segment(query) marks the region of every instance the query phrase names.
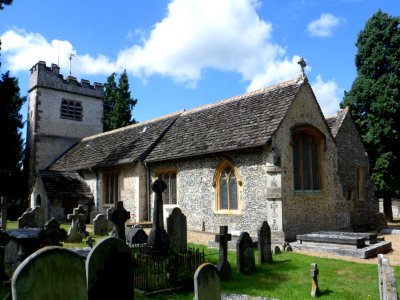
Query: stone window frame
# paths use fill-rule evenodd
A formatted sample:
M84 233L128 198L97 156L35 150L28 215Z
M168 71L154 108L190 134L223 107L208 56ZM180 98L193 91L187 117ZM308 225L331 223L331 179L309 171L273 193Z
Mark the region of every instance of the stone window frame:
M236 165L229 159L223 159L218 165L215 171L212 184L214 189L215 195L214 206L214 210L216 214L241 214L242 208L242 202L241 197L243 186L243 182L241 177L240 172ZM237 203L237 208L232 209L230 206L230 202L228 198L228 209L221 209L221 178L227 168L230 168L235 176L236 180L236 187L237 197L236 195Z
M322 159L323 161L323 154L326 149L326 139L323 133L317 128L309 124L299 124L291 129L291 139L293 164L293 188L295 192L321 192L323 189L323 178L322 174L323 166ZM308 165L306 170L304 168L304 164ZM298 143L299 138L304 139ZM296 159L297 156L300 159Z
M66 99L62 99L60 110L60 118L65 119L77 121L82 121L83 111L82 102L80 101Z
M159 170L154 173L157 178L161 176L161 177L166 184L167 185L167 189L163 192L163 205L167 205L176 206L178 205L178 173L176 169L162 169L164 170ZM175 188L171 190L171 186Z
M118 170L114 169L110 170L107 170L103 171L102 177L102 181L103 199L102 198L103 207L114 207L117 202L118 200L119 202L119 174Z

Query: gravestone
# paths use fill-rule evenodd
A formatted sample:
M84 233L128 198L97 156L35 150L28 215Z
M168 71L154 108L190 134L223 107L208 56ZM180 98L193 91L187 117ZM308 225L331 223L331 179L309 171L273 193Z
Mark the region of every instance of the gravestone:
M94 244L95 244L95 240L93 238L89 236L85 242L88 246L89 248L93 248Z
M101 214L101 212L97 210L95 210L91 212L90 215L90 224L93 224L93 221L98 214Z
M125 225L126 221L130 219L130 213L124 208L123 203L122 201L118 201L115 208L111 213L111 219L114 224L115 224L116 232L115 230L116 237L120 238L121 239L125 242L126 241L125 232Z
M60 247L47 247L39 250L32 254L25 260L21 263L14 273L12 279L12 300L64 299L87 300L87 291L85 273L85 266L84 259L76 253Z
M231 234L228 234L228 226L220 226L220 232L219 234L215 236L215 242L219 242L219 260L217 266L217 268L219 272L220 279L223 280L230 278L231 274L231 267L227 259L228 249L228 242L232 239Z
M259 264L268 263L272 263L273 261L272 257L271 242L271 230L269 225L267 221L264 221L261 227L257 232L258 240Z
M79 218L78 220L77 227L78 225L78 230L81 236L84 237L88 236L88 232L86 230L86 222L88 213L87 212L83 205L79 204L78 207Z
M170 246L173 250L177 252L182 251L187 251L187 221L186 216L182 213L181 208L175 207L167 219L167 232L170 244Z
M19 229L26 228L42 228L44 225L44 221L43 212L40 206L36 206L35 208L28 210L23 213L21 217L19 217L17 221L18 227Z
M383 254L378 254L378 273L379 285L380 299L395 300L400 299L398 298L397 289L396 276L393 267L391 267L389 259L384 258Z
M108 299L133 299L134 286L132 260L130 248L121 239L114 237L109 237L99 242L94 247L89 254L86 261L86 267L87 283L89 300Z
M149 252L150 251L155 255L157 254L163 256L167 256L169 249L169 239L167 234L164 228L163 219L163 204L162 193L166 190L167 186L160 176L152 185L152 189L155 194L154 206L153 213L153 222L151 230L146 244Z
M60 229L60 224L53 216L47 223L46 221L45 228L41 231L40 231L38 236L42 244L42 246L62 246L61 242L65 241L67 237L67 233L65 229L61 228Z
M318 297L320 292L319 291L318 280L319 270L316 263L312 263L311 266L310 275L312 279L312 283L311 294L312 297Z
M253 247L253 242L250 236L247 232L242 232L240 235L236 245L237 268L237 272L247 274L253 273L256 269L255 262L255 257Z
M3 231L0 231L0 282L2 282L8 279L8 277L5 272L5 263L4 265L5 257L5 246L10 240L10 235Z
M148 236L144 230L142 228L128 227L127 230L126 237L127 235L127 240L129 247L131 247L136 244L145 244L148 238Z
M208 263L204 263L198 267L194 275L194 300L221 300L220 280L217 268L212 264Z
M273 249L273 253L276 254L280 254L281 252L281 250L279 246L275 246Z
M107 235L108 233L109 223L104 214L97 214L93 221L93 231L95 235Z
M83 217L81 213L79 213L79 208L74 208L73 210L73 214L68 214L67 219L67 220L71 221L71 226L69 230L67 239L66 240L67 243L78 243L82 241L82 236L80 233L78 225L79 219Z

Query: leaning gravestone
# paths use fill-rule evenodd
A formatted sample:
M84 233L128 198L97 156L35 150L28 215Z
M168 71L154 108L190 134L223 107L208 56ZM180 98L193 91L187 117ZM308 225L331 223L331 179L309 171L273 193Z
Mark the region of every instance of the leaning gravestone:
M218 269L212 264L208 263L204 263L198 267L194 275L194 290L195 300L220 300L221 298L220 283L220 279L218 273Z
M256 268L255 265L255 259L252 240L250 236L247 232L242 232L240 235L236 245L237 266L237 270L240 274L241 273L249 274L254 272Z
M89 300L108 299L133 299L134 284L131 252L130 249L125 242L118 238L114 237L109 237L96 244L89 254L86 261L86 272Z
M12 300L51 300L55 299L60 300L66 299L87 300L87 291L85 273L85 264L83 258L77 254L69 250L59 247L46 247L35 252L22 262L13 274L12 281Z
M108 233L109 223L104 214L97 214L93 221L93 231L95 235L107 235Z
M167 232L170 243L170 247L175 251L187 251L187 221L186 217L182 212L180 208L176 207L172 211L170 215L167 219Z
M116 236L124 241L126 241L125 232L125 225L126 221L130 219L130 213L124 208L123 203L122 201L118 201L115 208L111 213L111 221L115 224L116 228Z
M273 259L272 260L271 239L271 230L269 225L267 221L264 221L261 227L257 232L258 236L258 242L259 262L260 264L267 263L272 263Z

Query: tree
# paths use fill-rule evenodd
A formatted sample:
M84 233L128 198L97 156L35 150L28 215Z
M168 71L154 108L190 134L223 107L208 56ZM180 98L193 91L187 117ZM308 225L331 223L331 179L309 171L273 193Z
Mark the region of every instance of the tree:
M115 79L116 73L112 73L107 79L107 83L105 83L104 104L104 115L103 130L107 131L115 129L132 124L137 123L132 116L132 108L137 104L137 99L131 98L131 93L129 90L129 83L127 74L125 69L119 79L117 84Z
M341 107L349 106L368 152L372 178L375 184L378 196L384 198L384 209L387 219L392 221L391 198L400 195L400 46L400 18L388 15L379 10L367 21L364 29L359 33L356 45L358 50L355 59L357 71L357 76L349 92L345 92Z
M17 79L9 76L9 72L7 72L1 76L0 83L0 134L2 141L2 145L0 148L0 180L1 184L0 195L3 196L14 195L24 189L25 185L20 181L22 177L23 144L24 146L21 130L24 125L20 111L20 110L26 99L25 97L21 97Z
M13 1L14 0L0 0L0 10L4 9L4 5L11 5Z

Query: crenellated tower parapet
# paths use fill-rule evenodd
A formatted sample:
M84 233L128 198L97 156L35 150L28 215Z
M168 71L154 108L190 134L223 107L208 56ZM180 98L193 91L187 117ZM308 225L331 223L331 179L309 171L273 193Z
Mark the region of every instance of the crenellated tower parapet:
M72 76L68 76L65 78L60 72L60 67L52 63L50 67L46 66L46 62L40 61L30 69L30 79L29 92L37 87L41 87L87 96L96 98L103 99L104 94L103 89L103 84L95 82L92 86L89 80L83 79L79 82L76 77Z

